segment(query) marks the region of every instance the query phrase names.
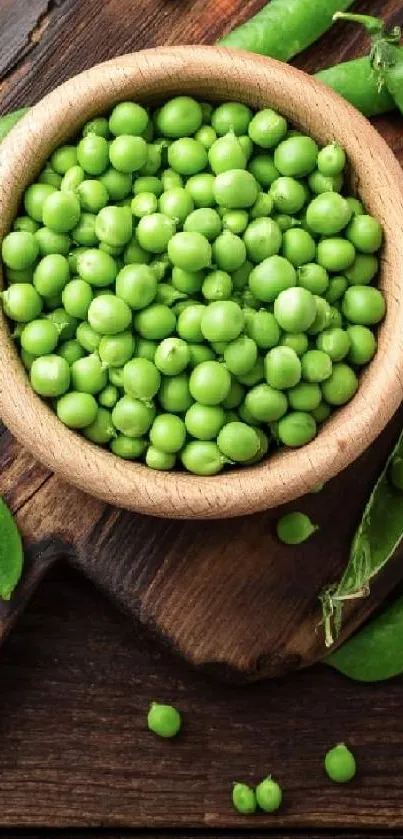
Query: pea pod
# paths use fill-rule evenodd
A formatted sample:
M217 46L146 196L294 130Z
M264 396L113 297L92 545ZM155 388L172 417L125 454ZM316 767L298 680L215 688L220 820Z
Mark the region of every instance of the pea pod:
M348 101L367 117L373 116L395 110L395 102L385 86L380 88L371 64L369 56L364 57L345 62L325 69L315 74L315 78L328 86ZM401 57L403 63L403 47L397 47Z
M26 114L29 109L27 108L23 108L14 111L0 118L0 143L11 130L18 121Z
M4 502L0 498L0 599L9 600L13 591L17 584L21 576L23 561L23 555L21 539L18 529L10 511Z
M394 27L390 32L386 32L384 22L378 18L366 15L337 12L334 16L334 20L345 20L363 25L371 39L371 50L369 58L376 82L380 90L386 89L399 109L403 114L403 49L398 46L401 38L401 27Z
M371 621L337 650L328 656L326 663L351 679L362 682L379 682L396 676L403 672L403 594L388 608L380 615Z
M391 463L397 458L403 456L403 432L389 457L381 474L377 481L367 504L361 521L352 543L349 561L340 581L329 588L321 597L325 630L326 645L330 646L338 635L341 627L343 604L348 600L368 595L371 581L392 558L403 537L403 492L393 485L388 474Z
M266 6L253 17L220 40L220 45L239 48L275 58L286 62L299 53L315 41L330 28L334 14L339 11L343 11L352 5L353 0L271 0Z

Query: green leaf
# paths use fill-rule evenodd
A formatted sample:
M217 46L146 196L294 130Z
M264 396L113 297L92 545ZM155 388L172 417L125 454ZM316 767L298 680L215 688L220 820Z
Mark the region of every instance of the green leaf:
M2 499L0 499L0 599L9 600L21 576L23 564L23 551L21 537L17 526L10 511Z

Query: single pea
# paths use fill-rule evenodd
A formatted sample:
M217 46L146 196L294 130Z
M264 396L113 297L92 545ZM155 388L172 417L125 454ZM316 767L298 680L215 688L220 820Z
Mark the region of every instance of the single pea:
M145 459L146 465L150 468L161 471L168 471L174 468L176 461L176 454L166 452L161 450L150 444L147 449Z
M204 207L213 207L216 202L214 193L215 177L209 173L202 173L190 177L186 183L186 189L190 194L197 208Z
M224 350L224 360L227 368L234 376L242 376L248 373L254 366L257 360L257 345L253 339L244 335L240 335L237 339L228 343Z
M229 392L231 385L231 377L227 369L219 361L207 361L198 365L192 372L189 381L189 389L194 400L204 405L218 405L225 399Z
M95 248L85 249L78 257L77 262L77 271L81 279L91 286L102 289L110 285L115 281L117 274L117 264L114 258L108 254Z
M378 272L379 264L377 257L372 254L357 253L354 261L350 267L345 271L345 275L350 285L365 285L369 284Z
M316 195L333 191L339 193L343 185L343 173L333 176L324 176L319 170L315 170L309 175L308 182L309 189Z
M317 166L320 172L325 176L332 176L337 175L342 172L346 164L346 155L344 150L338 143L332 143L325 146L319 151L317 161Z
M223 301L214 301L208 305L202 315L201 324L201 331L204 338L211 342L224 341L234 341L240 334L244 325L244 317L243 312L239 305L233 301L227 300Z
M76 339L68 339L60 344L58 348L58 354L67 361L69 365L74 364L72 363L85 355L84 349Z
M146 129L149 121L148 113L143 107L136 103L129 101L119 103L114 108L109 119L109 131L116 136L122 134L129 134L135 136L141 136Z
M262 148L267 149L275 147L283 139L287 132L287 123L286 119L271 108L267 108L257 112L250 121L248 128L248 132L250 137L254 143Z
M244 406L254 420L258 422L269 422L276 421L286 413L288 404L285 394L265 383L260 383L251 388L246 394Z
M364 207L361 201L353 196L348 196L346 199L350 207L352 216L356 216L364 214Z
M297 281L298 285L316 295L323 295L329 285L329 277L327 272L323 267L314 262L309 262L299 266L297 272Z
M337 362L346 357L350 350L351 342L348 331L338 327L332 327L334 328L323 330L317 339L317 348L324 351L331 358L332 362Z
M83 429L83 434L85 438L98 445L104 445L110 442L110 440L116 436L116 431L112 422L111 412L103 407L98 407L96 416L93 422L91 423Z
M372 325L378 323L383 319L386 307L385 300L380 290L371 286L361 285L355 285L349 287L345 293L342 304L342 310L344 315L352 324L365 325Z
M91 424L95 419L98 408L96 400L92 394L74 391L70 391L59 398L56 404L56 414L63 424L73 429L82 429Z
M164 213L154 213L140 219L137 227L136 234L140 246L153 253L163 253L169 246L170 241L174 237L176 228L173 219Z
M282 241L282 235L279 227L272 219L264 218L257 218L250 223L246 229L244 235L244 241L248 258L255 263L259 263L268 257L278 254Z
M267 154L257 154L252 157L248 164L248 170L252 173L259 184L263 187L268 188L278 178L280 174L274 164L273 155L265 153Z
M270 215L273 209L273 202L272 197L268 194L264 193L260 193L252 207L250 209L250 219L264 219Z
M82 132L83 136L87 136L89 134L93 134L104 137L108 140L109 134L109 127L108 120L104 117L97 117L87 122L84 126Z
M57 192L55 187L49 184L43 184L37 183L31 185L25 190L24 197L24 204L25 210L28 216L37 222L43 223L43 210L44 204L48 197Z
M50 158L50 164L54 171L63 176L71 168L77 164L77 150L75 146L66 144L61 146L54 151Z
M67 361L58 355L49 354L35 358L32 364L30 372L30 379L33 390L41 396L47 398L51 398L60 396L68 390L70 383L70 369Z
M104 183L99 180L84 180L77 186L77 195L83 210L93 213L97 213L108 204L109 195Z
M74 337L78 328L78 323L77 319L67 313L64 308L58 307L45 316L53 322L58 330L60 339L67 340Z
M39 184L44 184L49 185L57 189L61 188L62 181L62 177L54 171L52 167L45 163L45 166L40 173L37 182Z
M162 183L160 178L155 176L142 176L136 178L134 182L133 189L134 195L140 194L144 192L153 194L158 198L163 191Z
M276 209L282 213L292 214L300 211L305 203L307 195L306 189L302 183L288 176L286 177L280 177L271 184L270 191L270 196Z
M294 386L300 381L301 375L301 362L294 350L288 347L278 346L272 349L267 353L264 364L266 381L272 387L279 390L283 390Z
M174 266L187 271L198 271L208 266L211 262L211 247L206 237L197 232L181 232L171 236L168 245L168 255Z
M163 304L159 304L155 303L143 309L136 314L134 321L135 328L143 338L154 340L160 340L169 336L175 329L176 323L176 319L175 315L169 307Z
M206 441L196 440L187 444L183 449L181 453L181 461L186 470L194 474L201 476L211 476L217 474L222 470L225 463L225 459L222 454L216 443L212 441Z
M274 154L274 162L276 167L282 175L287 176L300 178L310 174L315 168L317 163L318 147L316 143L311 137L305 136L296 136L284 140L276 148Z
M224 230L216 239L212 247L212 258L220 270L230 272L237 270L242 266L246 258L246 248L242 239L228 230Z
M24 326L21 333L20 338L21 347L28 353L33 356L44 356L53 352L58 342L59 334L55 325L50 321L46 319L37 319L31 321Z
M332 361L329 355L322 350L309 350L302 356L301 360L302 376L305 381L313 383L321 383L330 377L332 373Z
M259 188L257 182L252 174L244 169L235 168L226 171L216 176L214 184L214 196L217 203L221 206L231 209L246 208L252 206L255 202L258 196Z
M267 312L264 308L256 312L253 312L251 316L246 323L246 331L249 337L253 339L259 348L264 349L270 349L278 344L280 339L280 329L274 316L271 312Z
M203 283L204 276L203 271L191 272L175 266L172 270L172 276L171 280L173 287L183 294L191 295L200 291Z
M368 363L373 357L376 351L377 347L376 339L373 333L367 326L355 325L347 328L346 333L349 340L349 345L348 360L351 364L358 365L363 365Z
M322 393L325 400L331 405L338 406L343 405L349 401L355 394L358 388L358 379L353 369L344 363L335 363L331 374L322 385Z
M187 137L183 137L174 141L168 148L168 162L170 167L181 175L188 176L194 175L200 172L206 167L208 160L207 152L204 146L199 142L193 138Z
M276 529L278 539L285 544L292 545L300 544L308 539L314 532L318 530L318 526L313 524L308 516L299 512L292 512L282 516L277 522Z
M316 313L316 306L315 297L307 289L296 286L281 291L274 302L274 315L279 326L287 332L305 332L313 324Z
M142 137L126 134L122 134L115 138L109 147L109 160L113 167L118 171L129 174L140 169L146 161L147 157L147 143Z
M160 389L158 393L158 398L160 403L166 412L183 414L188 409L193 402L193 399L189 389L189 378L186 373L181 373L174 377L163 377L161 383Z
M146 439L129 437L123 434L119 434L111 441L110 445L111 451L116 455L124 459L135 460L142 456L147 446L147 442Z
M192 212L194 208L194 202L189 192L182 187L174 187L162 193L159 200L159 208L161 213L172 219L175 224L182 224Z
M316 435L316 423L312 415L307 412L295 411L291 411L280 419L277 425L277 431L278 439L285 445L289 447L300 447L310 442Z
M317 335L323 330L331 327L331 322L332 314L330 305L324 298L314 294L314 298L316 310L315 318L311 325L307 330L309 335Z
M69 279L70 275L68 260L60 254L53 254L43 257L36 267L33 277L33 284L40 295L44 297L49 297L62 291Z
M355 758L351 751L342 743L329 750L326 755L324 764L326 773L330 779L336 783L345 783L350 781L355 775L357 770Z
M65 174L60 184L60 190L63 192L75 192L80 184L84 181L85 177L85 173L81 166L76 165L68 169Z
M171 138L178 138L193 135L200 127L202 123L202 111L199 103L193 98L186 96L177 96L164 104L159 110L157 115L156 122L159 132L164 136Z
M179 315L177 323L177 334L185 341L195 343L201 343L204 341L204 337L201 327L202 318L207 308L207 307L197 302L186 307Z
M41 312L43 303L41 298L36 289L31 285L24 283L15 283L4 290L1 294L0 298L4 313L11 319L20 323L26 323L35 319Z
M252 117L252 113L249 107L241 103L235 102L225 102L218 106L211 114L211 123L217 134L221 136L230 132L238 136L247 133L249 123Z
M202 440L208 440L215 439L225 422L225 412L223 408L217 405L205 405L195 402L187 411L185 417L185 424L187 432L193 437Z
M230 299L232 292L232 282L231 277L226 271L217 270L209 273L205 278L202 285L202 296L208 301L223 300Z
M2 258L4 263L10 268L16 270L23 270L33 265L39 254L39 246L36 238L31 232L13 231L4 238L2 244Z
M297 277L295 269L288 260L276 254L265 259L253 269L249 277L249 287L258 300L265 302L273 302L282 290L295 286Z
M208 161L213 172L217 175L232 169L245 169L247 161L244 151L237 137L232 133L227 134L218 138L211 147L208 153Z
M209 125L202 125L195 134L195 139L198 140L208 151L217 139L217 134L213 127Z
M311 411L313 417L317 423L321 423L325 421L329 417L331 413L331 409L329 405L323 400L322 400L316 408Z
M255 791L257 803L261 810L271 813L276 811L280 808L282 800L282 790L279 784L269 776L258 784Z
M133 398L128 395L124 395L116 404L112 412L112 421L116 429L128 437L141 437L147 433L154 419L155 413L155 408L146 404L141 400Z
M316 197L308 204L306 216L306 220L309 228L316 233L326 236L332 236L341 231L349 222L351 215L351 209L345 198L333 191L322 193Z
M233 409L238 407L242 402L244 398L245 393L245 389L239 381L232 376L230 389L227 395L222 404L223 407L227 412Z
M89 353L94 353L98 349L101 338L101 335L94 331L88 322L81 322L77 328L76 334L76 338L80 345Z
M112 295L102 294L93 299L88 310L88 319L89 323L94 330L102 335L113 335L125 331L131 322L132 318L131 311L128 305L121 299Z
M95 228L96 234L99 240L113 246L125 245L131 240L133 229L132 215L129 207L120 207L108 206L101 209L96 217ZM139 244L143 245L138 235L139 228L142 223L148 221L152 216L140 220L137 230L137 236L139 240Z
M286 258L296 267L309 263L315 258L316 250L316 245L314 240L310 234L306 231L296 227L285 231L283 235L282 248L282 255Z
M165 375L176 375L184 370L188 365L190 358L190 354L188 346L185 341L176 337L164 339L157 347L155 354L154 362L159 371Z
M114 407L117 402L119 398L119 390L115 385L111 384L107 384L98 395L98 401L101 406L110 409Z
M89 307L93 299L93 295L91 287L88 283L81 279L74 279L67 283L62 292L62 299L63 305L68 314L82 320L86 319Z
M163 170L160 175L161 184L163 188L162 191L168 191L175 188L183 187L184 183L184 180L181 175L170 168L168 168Z
M317 250L317 260L319 264L323 266L326 270L334 272L343 272L353 264L355 257L355 250L353 245L348 240L335 237L323 239L318 243Z
M191 207L187 213L187 217L184 222L183 230L186 232L196 232L206 237L210 242L216 238L221 233L222 227L222 223L217 211L211 208L199 208L193 211Z
M33 234L39 229L39 223L26 214L22 216L18 216L13 223L13 230L19 232L27 232Z
M319 385L316 383L300 382L292 388L288 390L287 395L291 408L298 411L313 411L319 404L322 398L322 394Z
M95 394L102 390L106 386L107 380L107 371L96 354L86 356L74 362L71 367L71 377L73 388L79 392Z
M118 171L112 167L108 167L104 173L99 178L100 183L105 187L111 201L115 201L124 200L130 193L132 189L132 176Z
M116 279L116 293L117 297L122 299L131 309L137 310L147 307L154 300L157 289L157 280L152 270L149 266L140 264L130 264L121 269Z
M283 333L280 340L277 342L282 346L288 347L292 349L296 352L297 356L300 357L308 350L309 344L308 336L304 333Z
M379 250L382 243L383 234L381 226L375 218L369 215L362 214L353 217L348 226L346 232L347 237L357 250L365 254L371 254Z
M160 414L155 418L150 430L150 438L152 445L159 450L172 455L182 449L186 439L186 427L184 421L175 414Z
M45 256L55 254L60 254L64 256L68 256L71 245L70 237L66 234L56 233L50 230L46 227L41 227L35 234L35 238L38 245L41 256Z
M243 422L236 421L225 424L220 431L217 440L217 444L223 455L231 461L238 462L246 462L256 455L260 446L259 438L254 428Z
M345 276L341 275L337 276L332 276L329 280L329 282L324 294L325 298L330 304L334 304L342 298L348 286L348 282ZM320 294L323 292L315 291L316 294Z
M247 785L242 783L237 783L233 784L232 797L233 808L243 815L247 815L255 813L257 805L256 800L255 791Z
M108 142L104 137L93 134L88 134L79 143L77 147L77 161L84 171L93 176L98 176L103 174L109 163L109 146Z
M101 338L98 348L98 353L103 365L110 367L121 367L133 356L135 345L135 339L131 332L122 332L116 335L106 335Z

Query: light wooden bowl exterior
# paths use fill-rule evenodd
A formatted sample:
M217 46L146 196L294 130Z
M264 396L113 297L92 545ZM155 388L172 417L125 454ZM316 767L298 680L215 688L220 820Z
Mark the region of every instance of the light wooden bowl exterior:
M382 138L356 110L311 77L284 64L245 53L221 48L191 46L154 49L120 57L95 67L69 80L37 104L4 141L0 151L0 239L8 232L24 190L35 177L53 149L75 133L86 120L109 109L116 102L130 98L144 103L153 102L184 92L210 100L241 100L255 107L273 106L322 143L334 140L345 146L351 164L353 185L371 213L381 221L385 234L380 284L387 298L387 316L379 332L379 352L362 377L357 397L329 420L312 443L300 450L283 451L254 467L238 469L210 478L199 478L188 474L155 472L140 464L123 461L64 427L46 404L34 394L11 339L7 323L0 312L0 416L12 432L40 461L78 487L112 504L152 515L181 518L220 518L252 513L292 500L339 473L377 437L401 402L403 393L403 178L401 168Z

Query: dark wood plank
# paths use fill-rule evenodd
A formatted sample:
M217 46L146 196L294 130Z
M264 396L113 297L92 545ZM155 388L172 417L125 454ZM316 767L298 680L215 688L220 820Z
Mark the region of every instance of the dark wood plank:
M311 828L315 831L348 827L356 830L403 827L403 724L401 712L403 678L375 686L357 685L321 665L288 678L235 689L203 678L152 641L148 634L123 617L74 571L62 567L49 576L0 653L1 691L0 737L1 747L1 826L22 828L59 827L216 828L269 827L283 835L281 828ZM267 772L275 772L285 789L284 810L277 817L258 815L253 821L240 818L231 809L230 792L233 779L255 782ZM343 739L353 746L361 770L355 782L343 788L332 785L323 774L322 761L326 748ZM184 715L183 734L174 742L159 741L145 730L145 715L151 699L176 703Z

